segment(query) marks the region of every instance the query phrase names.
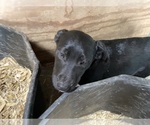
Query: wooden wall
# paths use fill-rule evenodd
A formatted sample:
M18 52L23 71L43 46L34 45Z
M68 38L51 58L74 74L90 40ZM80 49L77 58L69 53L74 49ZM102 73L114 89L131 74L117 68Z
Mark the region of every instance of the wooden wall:
M131 1L127 0L123 2L122 0L109 0L109 2L103 2L103 0L99 0L99 3L95 2L91 3L89 2L83 3L86 1L80 3L76 3L75 0L65 0L63 3L59 4L50 0L46 0L41 2L41 0L36 0L36 2L30 2L26 0L22 0L22 2L16 2L19 0L10 0L10 2L5 0L1 0L0 7L0 24L8 25L25 33L28 37L30 41L37 56L42 63L45 63L53 61L53 56L55 49L55 44L53 40L54 36L59 29L76 29L81 30L91 35L95 39L112 39L129 37L142 36L148 36L150 32L150 0L141 1L139 0L133 0Z

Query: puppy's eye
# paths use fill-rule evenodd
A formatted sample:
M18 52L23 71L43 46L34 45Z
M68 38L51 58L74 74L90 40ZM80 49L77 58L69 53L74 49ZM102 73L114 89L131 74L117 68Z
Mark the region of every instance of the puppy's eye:
M65 54L64 53L60 53L60 56L63 60L65 58Z
M79 66L83 66L86 62L86 61L84 57L85 56L81 56L78 63Z
M65 55L69 54L68 53L68 49L65 49L64 52Z
M85 64L85 61L83 60L84 61L80 61L79 64L81 66Z
M65 49L61 51L60 54L60 58L64 60L62 61L66 61L67 60L68 50L69 49Z

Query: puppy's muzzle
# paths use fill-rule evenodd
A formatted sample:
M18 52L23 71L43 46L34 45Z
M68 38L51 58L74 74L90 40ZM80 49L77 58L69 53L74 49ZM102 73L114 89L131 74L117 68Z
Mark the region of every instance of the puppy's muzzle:
M57 76L57 80L55 88L58 90L62 92L69 92L73 91L77 88L78 84L77 86L71 78L71 80L69 79L68 81L68 77L65 75L60 74L60 75Z

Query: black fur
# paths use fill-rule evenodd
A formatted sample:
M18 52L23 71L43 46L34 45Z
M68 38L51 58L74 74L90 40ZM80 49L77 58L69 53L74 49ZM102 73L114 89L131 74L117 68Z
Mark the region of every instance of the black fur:
M106 78L122 74L134 75L136 76L145 77L150 74L150 38L147 37L143 38L132 38L113 40L107 40L95 41L92 37L85 33L81 31L73 30L70 31L66 30L61 30L57 32L55 37L55 41L57 45L55 56L55 61L53 73L53 83L54 87L60 91L66 92L70 92L74 90L80 84L84 84L100 80Z

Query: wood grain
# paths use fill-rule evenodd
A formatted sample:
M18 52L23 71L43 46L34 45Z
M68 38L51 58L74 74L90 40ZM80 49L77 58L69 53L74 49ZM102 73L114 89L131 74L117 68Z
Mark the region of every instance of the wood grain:
M30 41L37 56L42 63L53 61L53 56L56 46L53 40L54 36L59 29L74 29L81 30L91 35L95 40L102 39L111 39L131 37L139 36L148 36L150 32L150 3L145 4L139 4L138 6L128 5L127 4L120 6L86 6L88 7L80 6L23 6L17 6L13 8L0 9L0 23L6 25L10 26L23 32L27 35Z

